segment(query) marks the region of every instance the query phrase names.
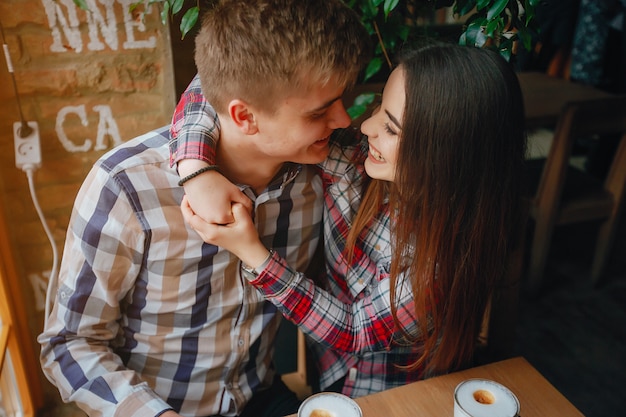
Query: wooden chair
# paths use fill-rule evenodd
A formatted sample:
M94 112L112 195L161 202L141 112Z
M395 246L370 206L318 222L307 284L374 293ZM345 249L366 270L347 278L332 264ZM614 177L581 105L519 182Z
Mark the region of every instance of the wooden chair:
M528 291L535 292L541 287L554 228L558 225L577 223L594 220L601 220L591 270L592 283L597 285L604 271L614 238L615 227L623 204L626 178L626 95L576 102L571 102L565 105L558 120L552 144L548 155L541 167L537 189L529 209L529 215L534 221L534 231L531 243L527 274ZM570 166L569 162L575 138L588 138L608 134L620 135L619 143L606 179L602 182L579 170Z
M294 333L296 339L293 344L289 344L288 348L296 351L296 360L295 369L291 372L280 375L283 381L292 391L296 393L297 397L302 400L307 397L313 394L310 367L315 365L311 363L306 344L305 336L300 329L296 329Z

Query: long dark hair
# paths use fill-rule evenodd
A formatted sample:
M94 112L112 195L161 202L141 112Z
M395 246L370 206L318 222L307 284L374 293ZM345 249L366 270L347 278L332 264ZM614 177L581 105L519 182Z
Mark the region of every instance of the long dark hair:
M391 303L396 324L401 327L396 315L396 282L401 274L411 283L421 336L412 339L423 345L423 355L411 368L423 366L432 374L465 365L473 356L485 309L494 288L505 272L509 253L514 249L524 212L522 203L523 167L526 148L523 101L517 77L510 65L494 51L445 43L435 43L421 48L402 51L397 64L404 72L406 98L395 182L372 180L369 184L347 241L347 247L351 248L388 196L393 219L392 233L393 255L391 266Z

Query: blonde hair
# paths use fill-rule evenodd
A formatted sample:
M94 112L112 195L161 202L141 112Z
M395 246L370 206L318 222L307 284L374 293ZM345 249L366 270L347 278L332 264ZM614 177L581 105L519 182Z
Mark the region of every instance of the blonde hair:
M196 38L195 61L201 81L203 93L218 113L226 111L227 102L236 97L270 111L274 111L278 99L285 97L289 92L327 83L332 78L345 87L350 87L356 80L360 71L368 60L370 51L369 37L357 14L340 0L221 0L203 16L200 30Z

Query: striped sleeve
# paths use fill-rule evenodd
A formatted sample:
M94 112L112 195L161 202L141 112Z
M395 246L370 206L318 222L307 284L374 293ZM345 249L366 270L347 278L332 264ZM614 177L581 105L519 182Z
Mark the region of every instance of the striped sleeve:
M391 312L390 301L390 279L386 278L380 281L370 294L353 303L344 303L326 291L318 287L309 279L290 268L284 260L274 253L267 265L251 283L263 293L281 312L289 320L300 327L303 332L324 345L339 351L357 353L387 350L393 339L402 338L401 332L397 331ZM405 329L410 329L413 333L417 332L412 293L406 288L399 288L399 316Z
M199 76L196 75L181 97L176 107L171 123L169 144L170 152L170 165L173 166L183 159L198 159L206 162L210 165L215 165L215 151L220 135L220 129L219 120L215 111L207 101L202 93Z
M102 166L98 165L88 175L78 195L64 251L64 260L60 272L57 299L47 325L39 339L43 346L41 353L43 370L59 389L64 401L77 401L91 416L111 416L123 409L126 416L155 415L172 408L133 371L126 367L111 347L120 332L120 304L133 284L141 268L145 236L123 191Z

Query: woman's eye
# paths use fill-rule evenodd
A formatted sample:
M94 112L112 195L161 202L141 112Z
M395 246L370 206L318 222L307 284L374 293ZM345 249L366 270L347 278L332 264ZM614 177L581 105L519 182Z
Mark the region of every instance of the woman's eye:
M396 131L392 129L388 123L385 123L384 126L386 132L391 135L396 135L397 133Z

